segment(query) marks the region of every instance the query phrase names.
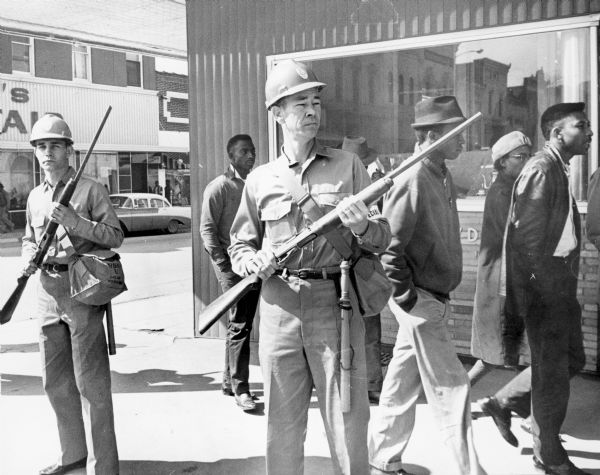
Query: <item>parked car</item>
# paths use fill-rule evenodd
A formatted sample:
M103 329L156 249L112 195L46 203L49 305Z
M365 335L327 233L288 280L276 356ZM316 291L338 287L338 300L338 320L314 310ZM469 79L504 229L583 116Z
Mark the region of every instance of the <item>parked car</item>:
M162 229L171 234L178 232L179 228L183 225L187 226L191 224L191 207L186 207L172 206L168 200L160 195L148 193L121 193L119 194L111 194L110 199L118 217L122 228L125 233L137 231L153 230Z

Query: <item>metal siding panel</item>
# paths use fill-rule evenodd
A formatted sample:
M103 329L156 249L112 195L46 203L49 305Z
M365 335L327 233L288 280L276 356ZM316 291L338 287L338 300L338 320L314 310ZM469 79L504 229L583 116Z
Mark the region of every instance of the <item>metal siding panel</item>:
M37 77L64 80L72 80L72 44L59 42L34 39L35 75Z

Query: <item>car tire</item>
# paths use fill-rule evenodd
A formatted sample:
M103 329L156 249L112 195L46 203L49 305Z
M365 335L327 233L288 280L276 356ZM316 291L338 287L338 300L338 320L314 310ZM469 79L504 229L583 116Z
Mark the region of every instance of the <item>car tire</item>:
M170 220L167 225L166 231L170 234L174 234L178 232L180 224L178 221L174 220Z

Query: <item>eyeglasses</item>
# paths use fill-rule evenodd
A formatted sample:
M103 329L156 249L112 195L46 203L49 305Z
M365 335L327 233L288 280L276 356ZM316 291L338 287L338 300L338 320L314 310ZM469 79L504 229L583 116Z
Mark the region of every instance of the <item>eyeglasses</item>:
M511 154L507 156L510 158L512 158L517 159L524 162L525 161L527 161L531 156L531 154L527 153L523 153L519 154Z

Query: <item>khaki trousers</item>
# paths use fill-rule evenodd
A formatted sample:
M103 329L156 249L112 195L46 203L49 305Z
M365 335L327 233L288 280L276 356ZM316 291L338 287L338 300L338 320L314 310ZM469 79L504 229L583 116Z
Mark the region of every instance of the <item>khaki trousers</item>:
M436 421L443 440L450 453L452 464L447 467L447 475L480 475L486 473L479 464L472 437L470 402L470 387L466 371L460 362L447 331L445 320L450 314L449 303L442 303L427 292L417 288L418 300L409 314L403 310L391 299L390 308L399 324L397 339L383 384L378 415L371 420L369 431L369 450L370 464L382 470L394 471L402 468L402 455L408 443L415 424L416 403L422 388Z
M87 456L87 475L115 475L119 473L119 463L115 436L109 363L103 321L104 307L84 305L70 297L68 272L50 273L42 270L38 290L38 310L40 325L40 347L41 351L44 389L56 414L61 450L61 455L58 463L62 465L69 464Z
M306 437L308 413L313 386L316 391L333 463L334 474L363 475L368 474L367 431L369 408L367 393L363 321L357 310L356 299L352 296L353 311L350 340L353 351L351 378L351 412L342 413L340 403L340 317L334 280L303 280L293 277L286 280L278 276L274 276L263 283L260 304L260 332L259 353L265 388L267 423L267 442L266 461L267 475L300 475L304 473L304 442Z

